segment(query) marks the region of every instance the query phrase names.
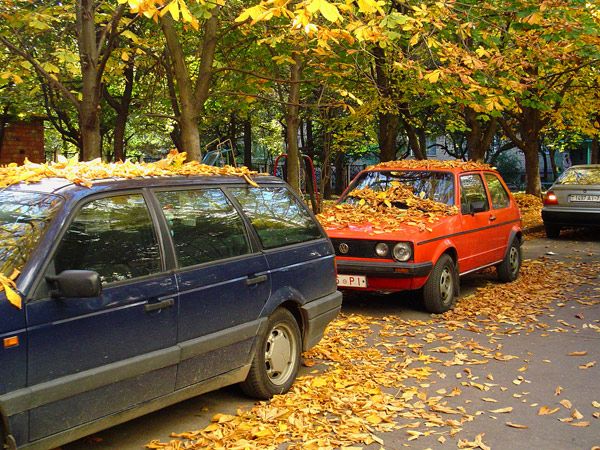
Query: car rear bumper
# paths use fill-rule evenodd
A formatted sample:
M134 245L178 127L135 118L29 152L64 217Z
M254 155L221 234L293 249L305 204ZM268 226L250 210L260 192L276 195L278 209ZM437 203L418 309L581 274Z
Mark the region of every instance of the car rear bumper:
M337 316L341 308L342 300L342 292L337 291L326 296L310 302L301 307L305 323L303 352L315 346L322 338L327 325Z
M596 211L582 211L558 210L542 209L542 218L545 224L549 224L563 226L600 226L600 210Z

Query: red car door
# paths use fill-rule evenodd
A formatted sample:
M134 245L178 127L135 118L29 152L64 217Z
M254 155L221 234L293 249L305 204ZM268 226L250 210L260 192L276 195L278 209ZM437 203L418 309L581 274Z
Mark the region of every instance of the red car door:
M463 174L459 178L459 190L461 217L463 231L458 240L459 248L460 265L459 269L461 273L469 272L483 266L491 264L497 260L497 246L494 241L495 225L497 218L490 209L490 203L482 177L479 173Z

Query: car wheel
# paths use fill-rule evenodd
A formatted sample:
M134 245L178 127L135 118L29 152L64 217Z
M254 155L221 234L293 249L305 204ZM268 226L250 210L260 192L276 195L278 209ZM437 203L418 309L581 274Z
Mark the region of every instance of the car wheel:
M515 280L518 276L521 265L522 257L521 247L517 239L513 239L509 247L505 258L497 267L497 271L498 277L501 282L510 282Z
M544 224L545 232L547 238L555 239L559 237L561 228L560 226L551 224Z
M241 383L242 390L250 396L261 399L270 399L273 395L287 392L295 380L299 367L302 347L300 330L294 317L287 309L279 308L269 318L265 333L260 336L249 373L245 381Z
M439 259L435 265L423 289L423 299L426 310L432 313L442 313L451 309L455 302L458 283L458 279L454 262L450 255L444 254Z

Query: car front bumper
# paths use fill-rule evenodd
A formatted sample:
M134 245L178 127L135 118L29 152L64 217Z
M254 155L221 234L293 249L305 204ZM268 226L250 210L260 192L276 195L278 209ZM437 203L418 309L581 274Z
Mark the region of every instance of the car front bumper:
M376 277L395 278L404 278L427 277L431 271L433 266L432 262L419 263L385 262L355 261L338 260L336 261L338 273L342 274L357 275L363 275Z

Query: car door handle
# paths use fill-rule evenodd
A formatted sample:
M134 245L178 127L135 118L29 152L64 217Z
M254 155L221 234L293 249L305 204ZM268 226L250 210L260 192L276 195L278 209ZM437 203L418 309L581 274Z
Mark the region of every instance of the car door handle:
M490 221L494 221L496 220L496 216L492 215L490 215L489 219Z
M248 278L246 281L246 285L250 286L253 285L261 283L267 281L267 275L263 275L260 275L253 278Z
M149 303L145 304L144 308L146 312L150 312L174 306L175 302L173 298L169 298L164 300L152 303Z

